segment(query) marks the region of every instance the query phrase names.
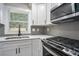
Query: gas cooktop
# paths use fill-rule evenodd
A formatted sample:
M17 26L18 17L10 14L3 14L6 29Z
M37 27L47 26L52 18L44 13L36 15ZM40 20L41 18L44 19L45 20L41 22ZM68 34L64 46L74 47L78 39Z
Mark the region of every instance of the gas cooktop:
M79 44L79 41L77 40L73 40L72 38L72 40L69 38L62 37L56 36L58 37L54 37L42 40L51 46L57 49L58 49L63 52L73 56L74 54L74 56L78 56L79 54L79 49L77 48L77 44ZM75 47L75 45L76 45L76 46Z

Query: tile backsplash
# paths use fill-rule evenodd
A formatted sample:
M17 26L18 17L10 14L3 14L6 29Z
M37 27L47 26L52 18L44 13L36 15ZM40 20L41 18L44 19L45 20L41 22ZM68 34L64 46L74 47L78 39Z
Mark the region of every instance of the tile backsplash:
M76 22L71 22L60 24L59 24L52 26L32 26L31 29L31 33L34 34L40 34L41 35L42 34L47 35L60 36L69 38L74 39L75 39L79 40L79 21L74 21ZM33 31L32 32L32 30L33 30Z
M45 31L46 27L44 26L31 26L31 34L41 35L46 34L46 29Z
M74 21L76 22L71 22L60 24L58 24L54 26L48 27L49 29L50 27L50 31L46 31L48 32L45 34L57 36L69 37L67 38L78 39L79 41L79 21Z

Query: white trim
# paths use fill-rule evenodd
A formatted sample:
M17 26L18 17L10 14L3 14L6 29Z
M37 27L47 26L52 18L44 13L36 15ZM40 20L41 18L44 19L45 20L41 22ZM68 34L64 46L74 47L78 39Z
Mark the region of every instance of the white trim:
M30 10L29 9L25 9L17 7L11 6L5 6L10 9L10 12L13 12L24 13L26 14L26 12L30 12Z
M28 30L27 32L23 32L22 34L26 34L30 33L31 29L30 27L31 23L30 21L31 19L31 11L30 10L28 11L24 9L23 9L11 7L11 10L8 6L7 10L8 8L8 13L7 11L8 15L12 10L13 9L15 9L19 11L19 9L20 9L21 14L22 13L23 13L27 14L28 12ZM7 28L7 32L5 29L5 34L18 34L18 32L11 32L10 33L9 28ZM11 22L10 21L10 16L9 18L10 14L8 17L8 22ZM10 26L8 25L7 25L8 27ZM24 12L22 12L22 11L23 11ZM8 23L8 24L9 24L10 23Z

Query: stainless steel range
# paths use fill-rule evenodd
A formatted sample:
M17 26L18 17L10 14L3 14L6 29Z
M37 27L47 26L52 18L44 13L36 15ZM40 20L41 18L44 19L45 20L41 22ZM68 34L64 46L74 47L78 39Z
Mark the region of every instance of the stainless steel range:
M78 56L79 54L79 50L68 45L66 45L62 43L52 39L55 39L53 38L47 38L49 39L44 39L42 40L43 48L43 56ZM59 37L59 39L60 39L60 38Z

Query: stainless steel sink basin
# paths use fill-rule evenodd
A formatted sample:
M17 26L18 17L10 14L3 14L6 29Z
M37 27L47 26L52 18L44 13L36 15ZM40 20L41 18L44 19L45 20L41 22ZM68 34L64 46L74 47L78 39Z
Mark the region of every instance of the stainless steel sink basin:
M8 37L5 39L18 39L29 38L29 36L18 36L14 37Z

